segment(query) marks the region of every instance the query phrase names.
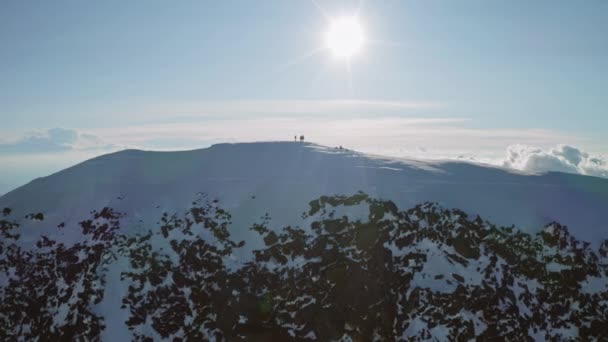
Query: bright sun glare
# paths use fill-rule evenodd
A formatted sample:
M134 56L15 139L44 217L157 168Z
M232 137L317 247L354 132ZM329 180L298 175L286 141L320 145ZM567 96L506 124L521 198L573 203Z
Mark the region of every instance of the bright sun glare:
M332 55L338 58L350 59L354 55L360 51L364 43L365 39L363 29L357 18L354 16L347 16L336 18L330 21L330 25L326 35L326 46L331 51Z

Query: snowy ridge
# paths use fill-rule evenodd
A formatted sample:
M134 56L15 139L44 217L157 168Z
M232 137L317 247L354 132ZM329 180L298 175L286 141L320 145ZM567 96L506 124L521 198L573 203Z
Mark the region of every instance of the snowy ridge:
M221 200L224 207L232 213L238 235L247 231L246 226L259 217L261 212L269 212L280 225L293 224L299 220L299 211L313 198L335 194L350 194L361 191L375 197L391 200L403 208L426 202L436 202L446 207L460 209L472 215L478 214L499 225L515 225L522 230L535 234L547 222L556 221L570 227L577 238L595 243L608 237L608 224L603 213L608 204L608 179L557 173L529 175L488 166L462 162L436 162L387 158L306 143L282 142L241 144L218 144L205 149L179 152L155 152L128 150L98 157L44 178L36 180L0 197L0 208L11 207L19 217L34 212L42 212L51 224L75 225L92 210L108 207L127 214L123 228L137 230L139 226L151 225L164 212L177 212L187 208L195 195L200 192ZM25 236L35 241L40 228L24 226ZM256 238L250 234L241 239ZM65 234L61 239L71 238Z

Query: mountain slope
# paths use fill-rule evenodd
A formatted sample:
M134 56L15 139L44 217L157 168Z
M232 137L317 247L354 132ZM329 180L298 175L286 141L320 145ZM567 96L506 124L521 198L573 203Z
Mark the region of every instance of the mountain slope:
M130 150L98 157L47 177L38 179L1 197L0 206L45 213L49 223L75 223L91 210L107 206L129 214L127 218L134 224L139 220L157 216L163 211L172 211L186 207L199 191L220 200L235 215L237 225L252 221L260 211L269 211L280 224L290 224L298 217L294 210L301 208L312 198L334 194L349 194L361 191L375 197L392 200L401 207L408 207L427 201L437 202L446 207L459 208L471 214L479 214L501 225L515 225L526 231L535 232L547 222L557 221L570 227L576 236L587 241L597 241L608 237L608 223L603 214L608 205L608 180L567 174L523 175L496 168L464 163L397 160L364 155L359 153L307 144L276 143L226 144L215 145L207 149L181 152L149 152Z
M566 227L553 222L533 236L509 227L498 227L478 217L473 219L460 210L447 210L429 202L401 211L393 202L374 199L362 192L351 196L325 196L310 202L302 216L303 226L276 227L267 214L249 226L264 244L253 252L254 259L234 267L234 252L252 241L235 241L229 231L231 216L217 201L197 200L184 214L163 214L157 225L139 233L124 233L119 225L122 215L106 207L79 224L83 240L71 246L43 237L32 251L19 247L19 225L10 220L9 210L0 222L0 254L1 288L0 336L4 339L102 340L241 340L245 341L294 340L350 341L355 340L532 340L543 341L606 340L608 332L608 240L597 250L571 236ZM365 216L350 215L354 208Z
M393 160L310 144L286 143L215 145L209 149L181 152L125 151L96 158L26 185L0 198L0 236L0 338L7 340L261 340L496 340L605 340L608 336L608 230L601 215L608 206L608 180L563 174L527 175L471 164Z

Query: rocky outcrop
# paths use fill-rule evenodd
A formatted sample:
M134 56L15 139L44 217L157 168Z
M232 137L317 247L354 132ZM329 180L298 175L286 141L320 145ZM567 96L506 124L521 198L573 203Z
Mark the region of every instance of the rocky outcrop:
M231 239L231 216L216 200L198 199L184 214L164 214L156 226L128 235L120 231L121 215L106 207L95 213L71 233L83 235L83 241L69 245L44 237L29 249L20 244L19 226L9 210L2 211L0 255L1 286L0 337L7 339L97 340L106 328L104 318L113 312L100 312L98 304L108 299L110 287L123 288L122 306L114 309L129 312L125 323L135 340L340 340L344 341L403 340L608 340L608 241L597 250L570 235L567 228L555 222L547 225L538 235L525 234L514 227L498 227L478 217L472 217L457 209L447 209L431 202L403 211L394 204L359 193L352 196L329 196L316 199L304 211L301 226L274 227L268 213L249 228L259 234L264 247L254 250L251 258L238 263L228 261L248 242ZM105 276L113 269L121 273L119 284L108 283ZM350 215L350 207L365 215Z

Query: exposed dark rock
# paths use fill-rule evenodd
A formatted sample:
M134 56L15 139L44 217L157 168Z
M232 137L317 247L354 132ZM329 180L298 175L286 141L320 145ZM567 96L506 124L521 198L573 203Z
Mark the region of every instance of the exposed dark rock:
M149 341L159 336L171 340L238 340L251 341L284 340L441 340L607 340L608 292L605 286L589 287L590 280L605 285L608 273L606 241L596 253L589 244L576 240L565 227L553 222L536 235L525 234L512 227L497 227L477 217L471 220L462 210L448 210L429 202L401 212L393 202L374 199L360 192L352 196L325 196L313 201L303 216L311 221L310 227L273 227L268 213L250 228L259 234L266 247L253 251L253 259L236 268L227 268L226 261L246 243L232 241L230 232L231 216L217 201L196 200L185 214L163 214L159 226L128 235L120 232L120 214L107 207L91 213L91 218L80 222L83 241L68 245L43 236L30 251L19 245L19 223L0 219L0 270L2 275L0 323L0 339L97 340L105 328L104 317L93 309L106 297L106 276L112 267L121 267L121 280L126 290L121 306L130 313L126 323L134 340ZM336 207L361 206L370 209L366 219L337 215Z

